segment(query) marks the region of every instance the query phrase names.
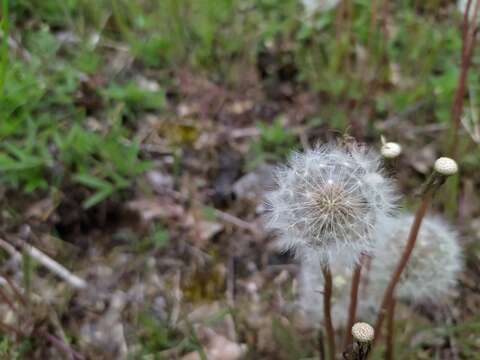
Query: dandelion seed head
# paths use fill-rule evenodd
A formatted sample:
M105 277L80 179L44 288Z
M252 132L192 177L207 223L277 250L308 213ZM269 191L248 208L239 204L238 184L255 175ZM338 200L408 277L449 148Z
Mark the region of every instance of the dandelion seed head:
M373 231L379 218L390 212L395 207L396 197L391 181L384 177L381 171L378 155L360 146L347 150L331 145L319 147L302 154L294 153L287 165L276 172L277 189L269 193L267 197L270 218L269 227L279 233L281 237L280 245L282 249L302 250L307 247L311 252L299 251L305 255L312 255L326 263L337 259L349 266L357 262L362 252L369 252L373 245Z
M457 276L463 266L463 261L457 235L445 221L436 217L425 217L423 221L417 239L417 243L405 268L396 289L396 296L400 299L418 302L430 300L437 300L448 294L457 281ZM388 219L377 229L377 236L378 240L370 275L371 284L380 291L387 285L406 244L413 219L413 214L404 214L396 218Z

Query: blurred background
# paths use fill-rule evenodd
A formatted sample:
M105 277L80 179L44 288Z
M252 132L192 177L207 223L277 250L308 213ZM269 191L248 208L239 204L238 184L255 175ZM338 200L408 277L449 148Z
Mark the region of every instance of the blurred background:
M478 102L480 98L479 56L474 52L476 20L467 21L462 12L467 3L444 0L97 0L2 0L0 63L0 300L0 353L2 359L316 359L320 353L317 332L307 327L295 304L298 290L296 262L287 254L279 254L263 224L263 193L272 187L272 168L294 150L303 150L323 142L354 138L379 149L381 136L400 143L405 151L392 171L402 192L411 196L427 176L437 156L455 153L462 175L449 183L433 206L460 227L467 265L450 313L424 308L399 310L396 346L399 359L480 359L480 261L479 146ZM410 196L402 205L412 209L416 201Z

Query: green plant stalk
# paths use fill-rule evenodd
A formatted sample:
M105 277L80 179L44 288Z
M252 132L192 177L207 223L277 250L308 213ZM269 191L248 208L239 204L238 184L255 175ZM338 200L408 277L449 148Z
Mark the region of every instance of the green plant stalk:
M455 219L458 211L458 203L460 183L460 179L458 174L455 174L450 181L446 185L447 191L445 191L445 199L444 208L449 218L453 220Z
M112 13L116 23L120 32L125 38L129 43L131 43L136 40L134 35L133 35L131 30L129 30L125 17L122 13L119 6L118 1L120 0L112 0Z

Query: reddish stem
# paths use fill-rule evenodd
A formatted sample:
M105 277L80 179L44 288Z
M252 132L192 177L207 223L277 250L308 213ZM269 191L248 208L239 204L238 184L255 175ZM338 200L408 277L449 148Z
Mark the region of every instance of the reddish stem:
M470 20L471 0L469 0L467 3L462 26L462 42L461 65L460 73L456 90L454 96L451 113L452 129L451 136L451 140L449 152L452 157L456 157L458 144L458 135L463 107L463 101L466 90L466 84L468 72L472 61L474 47L477 30L477 25L476 21L480 5L480 0L476 0L473 10L473 16L471 22Z
M66 343L60 339L53 335L47 332L40 331L41 334L54 346L58 349L66 354L70 355L70 359L71 358L79 360L84 360L85 358L84 356L74 350Z
M375 326L375 337L372 344L375 345L381 334L381 330L385 315L390 307L393 300L395 288L400 279L402 273L406 266L415 245L418 234L422 221L432 197L432 192L430 191L425 194L420 207L416 210L414 221L410 230L409 237L405 248L395 270L385 291Z
M392 299L390 306L388 310L387 325L387 329L386 350L385 359L388 360L394 360L394 329L395 307L396 303L395 299Z
M323 304L324 317L325 325L325 329L329 351L329 360L335 360L335 337L333 324L331 314L331 308L332 286L332 277L331 272L328 266L323 266L322 269L325 281L325 286L323 294L324 299Z
M348 316L346 331L343 348L346 349L352 342L352 338L351 329L354 324L356 316L356 312L358 300L358 295L360 282L362 265L362 261L360 261L353 271L351 288L350 295L350 300Z
M318 333L318 348L320 360L324 360L326 359L325 354L324 341L323 334L320 329Z

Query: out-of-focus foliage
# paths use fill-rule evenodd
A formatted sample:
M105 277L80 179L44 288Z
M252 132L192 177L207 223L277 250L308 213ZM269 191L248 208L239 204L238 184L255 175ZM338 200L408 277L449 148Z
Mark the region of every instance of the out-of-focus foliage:
M0 100L0 169L4 183L31 192L51 184L60 187L70 181L76 181L94 190L94 196L84 204L90 206L129 186L136 175L148 168L148 163L139 160L139 142L128 138L144 113L163 111L167 105L165 90L172 82L170 74L183 68L202 73L214 81L232 85L242 80L242 72L255 67L266 86L289 82L317 93L323 106L309 124L324 123L340 130L346 130L350 118L366 110L372 119L380 119L417 108L415 121L419 123L446 122L458 74L459 53L461 45L459 27L460 17L455 6L433 1L420 5L410 1L392 2L386 8L367 0L343 2L328 10L307 13L299 0L223 0L107 1L73 0L60 2L51 0L34 1L12 0L9 5L10 25L11 41L7 53L2 53L2 72L5 76L5 91ZM277 125L262 125L260 139L252 142L253 164L277 157L293 145L291 136ZM156 83L153 87L134 74L124 72L115 63L122 54L146 71L155 74ZM479 83L478 74L471 71L469 86L475 90ZM385 10L389 13L388 22L383 19ZM117 52L112 58L112 48Z

